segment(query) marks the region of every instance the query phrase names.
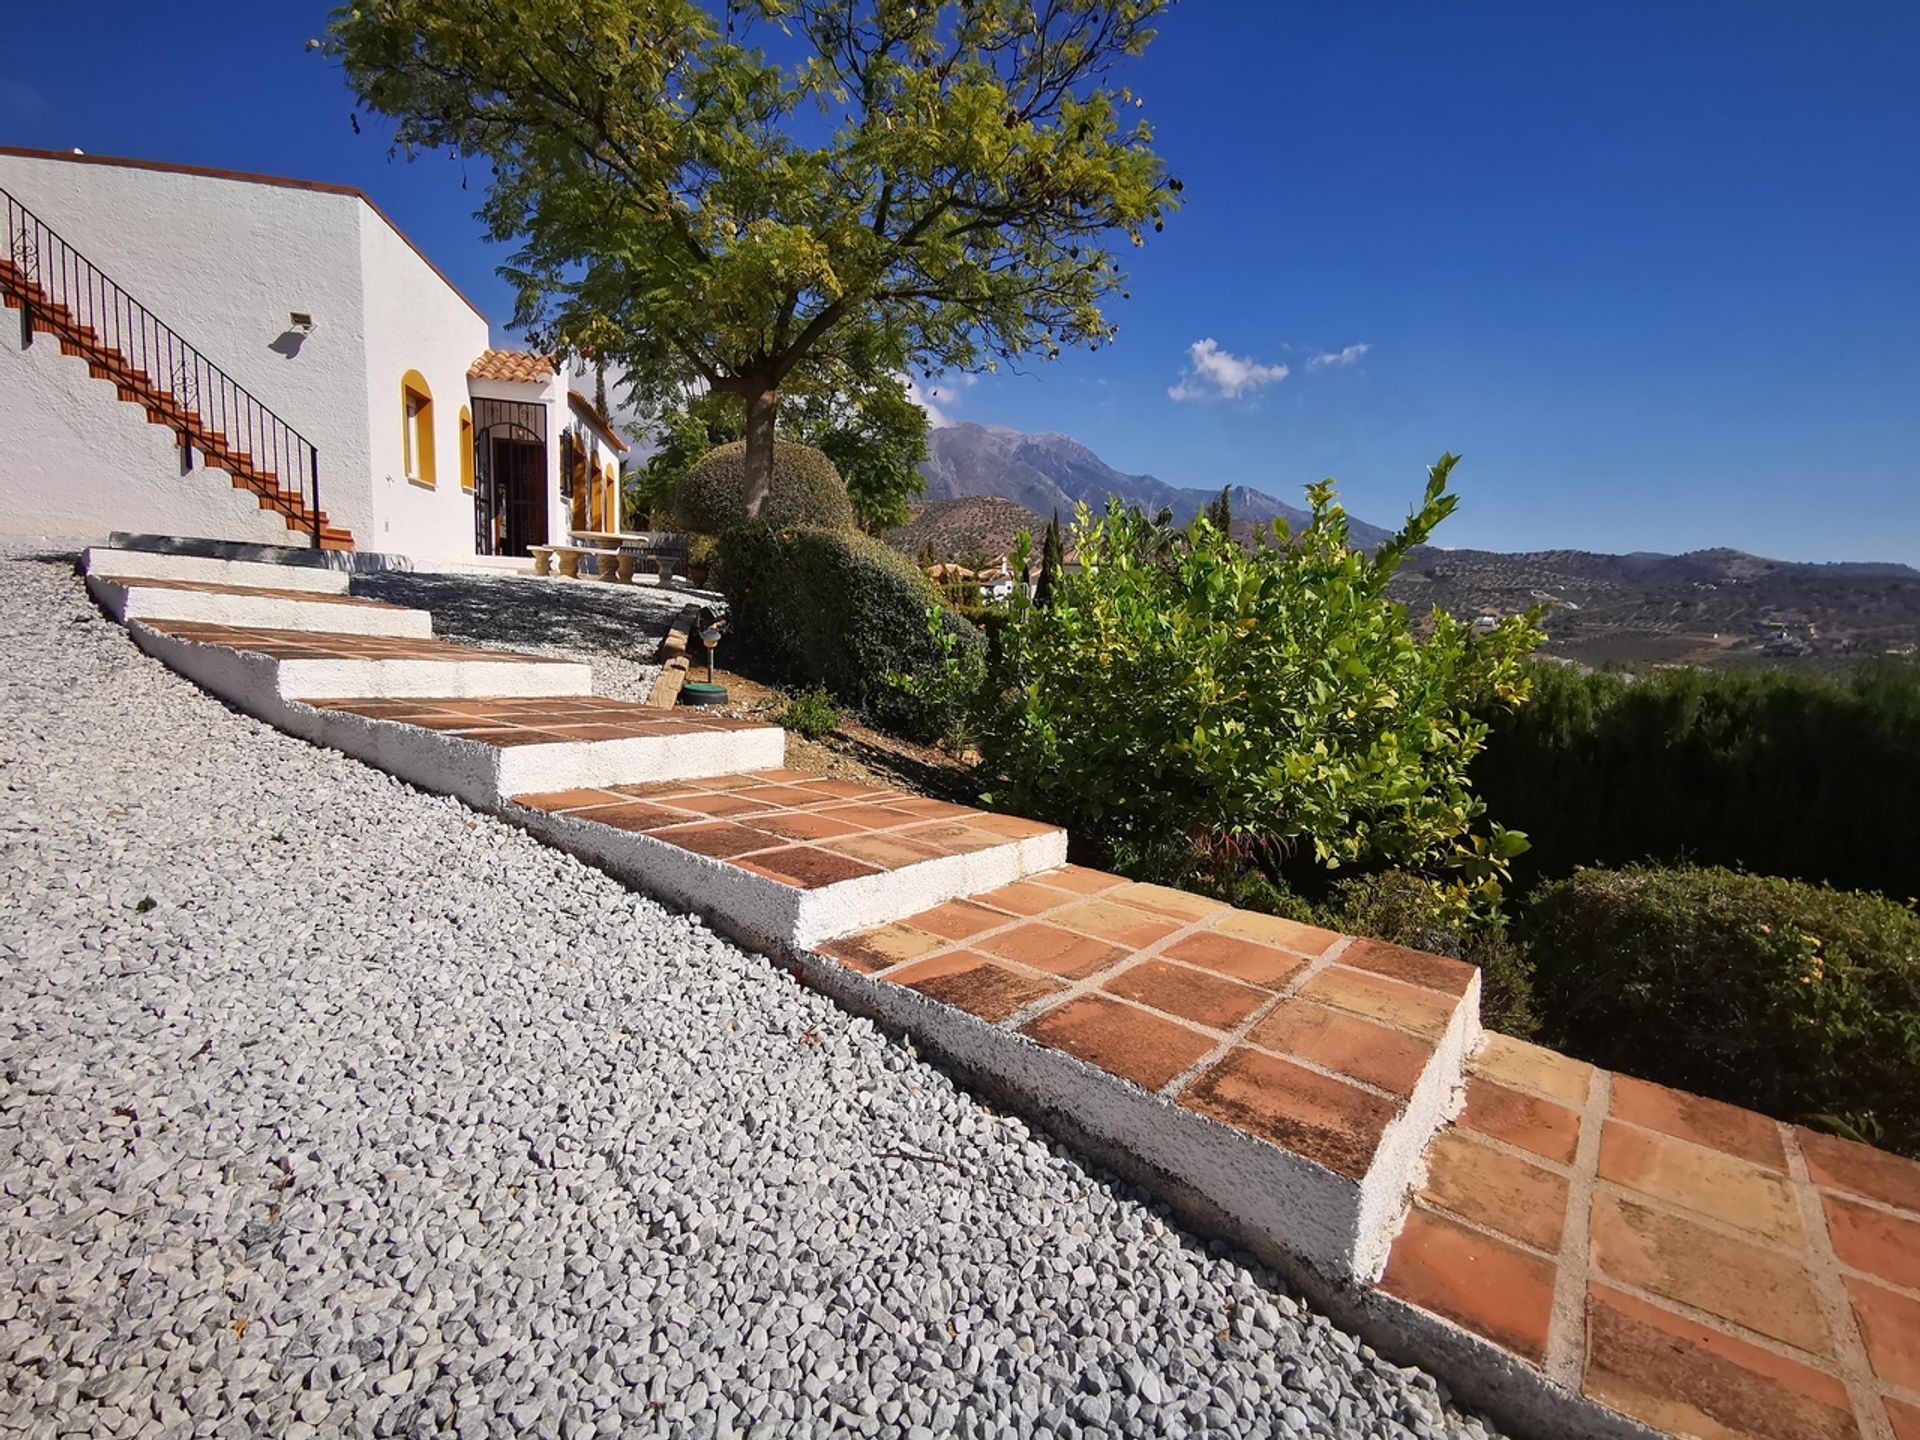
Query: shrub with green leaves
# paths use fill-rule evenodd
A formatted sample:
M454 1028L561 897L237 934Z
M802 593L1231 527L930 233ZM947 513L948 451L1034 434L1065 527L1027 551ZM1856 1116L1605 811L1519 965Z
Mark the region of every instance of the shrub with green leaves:
M854 511L842 479L827 455L809 446L779 441L775 447L772 486L759 520L776 527L809 526L836 529L854 529ZM678 506L681 525L696 533L718 537L747 522L745 499L747 483L744 440L712 447L689 467L679 486Z
M932 585L907 558L879 541L855 531L753 524L739 527L720 537L717 582L727 597L733 629L741 644L783 676L802 684L819 685L844 704L858 708L876 724L917 739L943 738L954 726L949 705L893 683L891 676L933 677L953 654L978 658L985 649L978 630L940 604ZM930 610L941 617L930 629Z
M1550 1042L1607 1067L1910 1153L1920 1153L1920 913L1882 896L1709 867L1633 867L1615 870L1583 869L1536 892L1525 928L1534 962L1534 986Z
M841 719L841 712L825 689L814 687L798 693L788 703L780 718L782 727L812 740L819 740L836 729Z
M1047 605L1014 604L975 723L995 800L1015 811L1065 824L1100 857L1131 856L1176 883L1194 871L1250 865L1309 890L1339 867L1415 866L1446 874L1457 892L1491 904L1508 861L1525 839L1488 822L1465 773L1488 733L1477 707L1521 702L1527 685L1523 658L1540 640L1535 614L1513 617L1481 635L1436 610L1418 632L1386 587L1408 549L1425 541L1457 502L1447 491L1451 455L1432 468L1423 502L1400 532L1371 555L1354 545L1330 483L1310 487L1311 521L1296 534L1259 532L1251 552L1201 517L1181 532L1114 505L1098 520L1081 511L1074 526L1082 573L1064 577Z
M1636 678L1541 665L1529 704L1519 713L1489 716L1493 732L1471 775L1500 817L1529 830L1536 844L1518 871L1543 878L1565 875L1577 865L1654 861L1711 863L1909 898L1917 893L1915 856L1920 854L1920 664L1885 661L1843 677L1788 671L1708 671L1688 667L1656 671Z

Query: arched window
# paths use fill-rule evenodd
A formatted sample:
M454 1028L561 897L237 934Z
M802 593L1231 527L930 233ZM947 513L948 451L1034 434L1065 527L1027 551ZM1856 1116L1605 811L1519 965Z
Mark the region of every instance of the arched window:
M416 370L408 370L401 379L404 469L409 481L431 486L436 483L432 394L425 378Z
M459 455L461 486L463 490L471 493L475 485L475 461L473 423L468 407L462 406L459 412Z

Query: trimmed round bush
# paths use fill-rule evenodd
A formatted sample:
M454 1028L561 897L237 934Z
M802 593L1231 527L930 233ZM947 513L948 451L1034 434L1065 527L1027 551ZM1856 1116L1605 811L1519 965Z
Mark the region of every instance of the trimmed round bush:
M774 527L807 526L843 531L855 528L854 514L843 479L827 456L813 447L787 442L775 442L771 488L759 519ZM746 442L737 441L718 446L700 458L687 472L680 488L679 515L683 527L699 534L718 536L746 523Z
M1539 889L1528 920L1536 1000L1552 1040L1561 1048L1611 1068L1909 1153L1920 1153L1920 913L1884 897L1718 868L1585 869Z
M945 606L932 585L906 557L859 531L752 524L734 528L720 538L717 580L727 598L734 633L743 645L793 682L822 686L844 704L858 708L877 725L919 739L938 739L953 730L953 717L940 713L938 703L903 691L887 678L895 673L929 679L942 671L946 652L929 627L930 609L962 646L980 653L985 645L977 629Z

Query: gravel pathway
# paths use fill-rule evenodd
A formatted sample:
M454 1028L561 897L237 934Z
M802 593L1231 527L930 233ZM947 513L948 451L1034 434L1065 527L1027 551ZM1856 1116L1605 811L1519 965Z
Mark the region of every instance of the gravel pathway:
M816 1435L1483 1435L1425 1376L1391 1366L1289 1297L1258 1266L1175 1228L1145 1196L1095 1173L767 964L521 833L233 713L136 652L56 562L1 558L0 853L0 1433L41 1436Z
M436 634L450 640L554 655L593 664L597 694L644 703L660 668L652 660L658 644L684 605L711 598L652 586L614 586L595 580L565 580L508 575L490 576L389 571L355 575L351 593L433 612Z

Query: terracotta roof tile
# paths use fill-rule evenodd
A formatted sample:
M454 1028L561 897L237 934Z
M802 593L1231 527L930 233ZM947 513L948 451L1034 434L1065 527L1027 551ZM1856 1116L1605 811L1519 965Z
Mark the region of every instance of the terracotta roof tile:
M619 454L628 453L629 447L612 427L611 423L591 401L579 391L569 390L570 401L608 441Z
M557 373L551 357L531 353L489 348L469 366L468 379L530 383L536 383Z

